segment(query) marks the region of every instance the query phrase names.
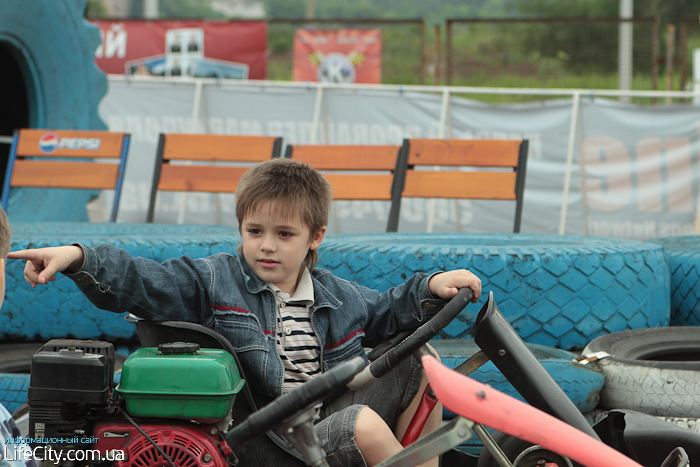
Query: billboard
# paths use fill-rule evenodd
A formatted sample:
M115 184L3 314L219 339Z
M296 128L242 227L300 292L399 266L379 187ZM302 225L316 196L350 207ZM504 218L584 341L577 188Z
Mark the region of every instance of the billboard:
M294 81L306 81L379 84L381 80L381 60L382 46L380 29L346 29L335 30L313 30L297 29L295 35L293 77Z
M165 21L127 20L123 21L93 21L99 27L102 41L95 53L96 64L104 72L110 74L152 75L159 76L185 76L244 79L266 79L267 24L262 21L203 21L197 20Z

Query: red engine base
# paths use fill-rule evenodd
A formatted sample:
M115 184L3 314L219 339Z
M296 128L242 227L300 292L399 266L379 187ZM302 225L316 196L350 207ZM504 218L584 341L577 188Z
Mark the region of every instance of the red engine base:
M174 422L167 425L145 423L138 426L159 446L177 467L227 467L231 464L226 460L233 452L215 427L184 422ZM94 428L93 435L96 439L92 447L104 456L113 461L116 467L165 467L169 465L153 444L147 439L133 426L127 423L99 423Z

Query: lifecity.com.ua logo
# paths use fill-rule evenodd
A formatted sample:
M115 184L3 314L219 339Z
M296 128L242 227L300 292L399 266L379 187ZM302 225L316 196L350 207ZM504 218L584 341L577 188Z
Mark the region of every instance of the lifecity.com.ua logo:
M79 450L73 449L64 451L53 449L50 445L38 446L32 448L25 444L11 444L9 443L3 446L3 451L0 456L0 460L26 462L32 459L39 461L49 461L57 464L61 462L108 461L112 462L127 460L124 451L115 449L103 454L100 450L94 449L89 449Z

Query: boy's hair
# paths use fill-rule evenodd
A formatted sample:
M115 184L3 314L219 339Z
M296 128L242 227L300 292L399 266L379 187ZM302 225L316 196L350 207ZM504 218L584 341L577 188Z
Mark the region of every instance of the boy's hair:
M277 158L258 164L245 173L237 187L236 196L236 214L240 231L244 218L268 200L273 204L276 215L287 219L299 215L303 223L309 228L311 236L320 231L323 227L327 226L332 199L332 188L322 174L309 165L291 159ZM312 271L318 261L318 252L310 249L304 261L305 266Z
M10 248L11 232L8 218L4 210L0 207L0 259L5 259Z

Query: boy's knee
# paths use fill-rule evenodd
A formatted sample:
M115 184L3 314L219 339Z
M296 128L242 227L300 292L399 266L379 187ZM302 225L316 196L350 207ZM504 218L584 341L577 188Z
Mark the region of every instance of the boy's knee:
M355 423L355 431L356 441L360 447L363 443L369 443L380 442L383 437L387 437L394 438L393 432L379 414L369 407L363 407L358 413Z
M373 429L380 423L384 423L383 419L372 409L370 407L364 406L358 413L355 423L355 429L356 435L359 431L363 433L367 432L371 433Z

